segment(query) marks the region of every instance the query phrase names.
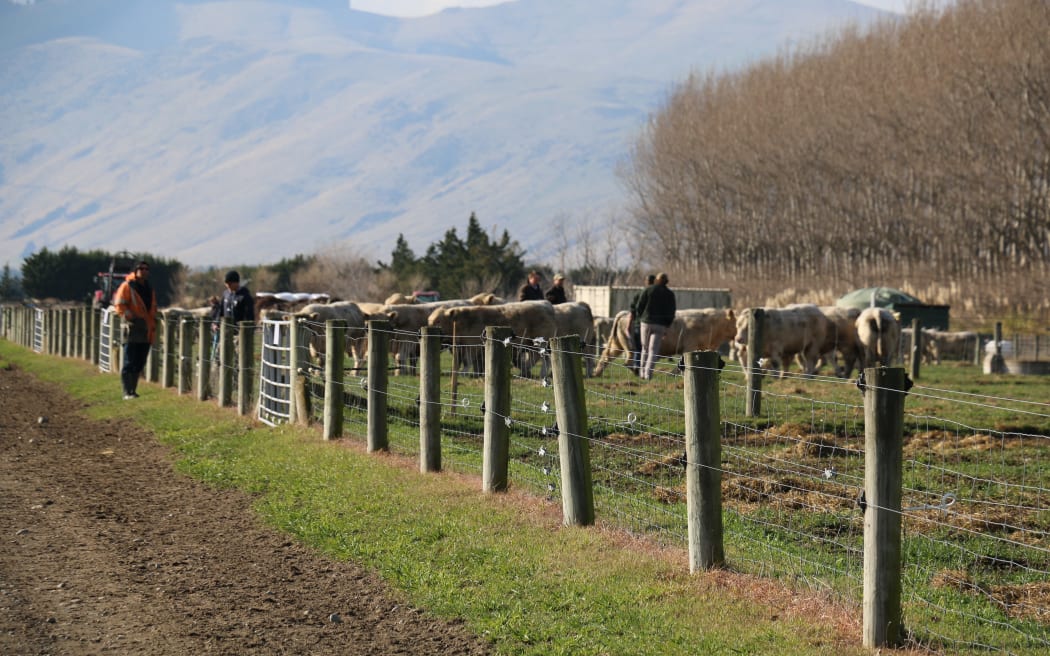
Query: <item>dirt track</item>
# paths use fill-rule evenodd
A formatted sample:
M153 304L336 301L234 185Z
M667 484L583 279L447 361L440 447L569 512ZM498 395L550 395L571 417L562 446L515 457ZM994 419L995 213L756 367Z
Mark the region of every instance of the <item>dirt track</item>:
M0 369L0 642L1 654L315 654L487 654L487 645L456 624L438 620L400 602L376 577L353 565L324 559L254 520L246 495L212 489L172 471L170 453L150 435L127 423L92 422L83 417L77 403L58 390L16 369Z

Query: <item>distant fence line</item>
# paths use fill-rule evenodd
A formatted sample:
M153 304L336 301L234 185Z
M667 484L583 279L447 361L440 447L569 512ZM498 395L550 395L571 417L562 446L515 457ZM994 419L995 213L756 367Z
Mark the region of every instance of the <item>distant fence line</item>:
M229 406L269 424L319 421L324 439L342 437L346 424L365 437L369 452L395 447L418 453L421 472L440 471L446 463L480 470L483 492L501 492L515 481L560 496L565 525L591 525L599 515L640 532L665 530L686 541L691 572L745 560L739 547L728 558L725 536L757 542L779 564L757 563L756 571L779 570L797 551L802 579L844 578L846 589L862 589L862 642L867 647L894 646L909 642L1007 652L1050 647L1050 607L1013 598L1009 615L1025 621L1003 621L1003 631L1018 637L1008 646L909 624L903 598L921 609L914 618L959 613L928 598L915 598L908 582L918 575L933 579L944 572L927 573L915 550L954 551L963 559L971 548L944 542L937 527L959 517L970 524L947 527L947 534L973 532L976 520L961 515L960 506L1013 508L1015 518L998 520L1008 527L1009 540L979 535L991 548L1023 555L1001 557L1009 563L1025 563L1017 579L1046 580L1050 573L1047 521L1028 528L1027 515L1045 518L1046 479L1027 472L1021 482L998 480L907 456L904 443L904 400L909 382L902 367L865 370L862 407L810 400L813 433L823 425L862 425L863 436L847 434L846 444L828 444L826 439L778 434L745 419L788 416L785 406L805 401L763 392L760 371L748 371L739 384L725 378L724 364L716 352L688 353L668 376L681 378L679 399L631 397L584 382L584 354L575 335L538 343L515 340L505 329L489 328L484 339L484 374L480 384L458 385L460 353L453 348L452 367L441 367L448 336L426 328L420 336L395 333L385 322L368 322L368 367L362 378L347 377L345 325L340 322L270 321L220 326L218 345L213 345L209 320L186 317L158 321L159 344L152 350L144 377L150 381ZM117 314L80 309L53 310L4 307L0 337L42 353L88 359L104 371L120 370L120 321ZM390 376L390 341L418 340L418 376ZM527 380L511 376L514 361L523 356L550 360L550 377ZM831 465L789 459L770 445L837 458ZM324 344L324 366L310 361L307 343ZM955 425L956 442L985 432ZM757 507L751 512L729 511L736 503ZM967 587L966 576L955 575L954 588ZM927 483L904 482L917 473ZM930 539L916 530L931 525ZM987 592L992 607L1004 603ZM645 482L650 474L667 485ZM820 586L842 591L842 584Z

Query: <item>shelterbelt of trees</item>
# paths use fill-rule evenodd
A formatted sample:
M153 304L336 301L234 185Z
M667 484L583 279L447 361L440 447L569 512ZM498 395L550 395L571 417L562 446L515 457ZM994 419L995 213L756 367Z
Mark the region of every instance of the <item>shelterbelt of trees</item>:
M868 31L848 30L737 72L694 75L673 88L638 136L621 174L629 193L632 239L640 259L700 278L753 278L756 274L783 282L815 277L876 280L927 273L952 281L990 280L1006 273L1026 272L1043 280L1050 267L1050 35L1050 4L1044 0L961 0L945 10L921 9L900 20L885 20Z
M254 291L318 291L344 298L383 298L396 291L437 290L443 298L453 298L488 292L510 295L526 277L524 251L506 230L498 237L485 232L475 214L470 215L465 238L460 238L455 228L448 230L441 241L431 244L423 256L415 256L402 235L391 255L389 264L352 253L324 253L294 256L272 264L246 263L192 270L177 260L145 253L134 254L133 258L151 262L151 282L158 296L158 305L162 307L175 303L188 306L203 305L210 296L220 294L225 270L235 268ZM27 295L31 298L81 302L90 299L98 287L97 276L108 269L113 254L100 250L81 252L76 247L66 246L57 251L42 250L25 259L21 269L20 286L7 268L4 275L4 301ZM549 267L535 263L536 268L550 271Z

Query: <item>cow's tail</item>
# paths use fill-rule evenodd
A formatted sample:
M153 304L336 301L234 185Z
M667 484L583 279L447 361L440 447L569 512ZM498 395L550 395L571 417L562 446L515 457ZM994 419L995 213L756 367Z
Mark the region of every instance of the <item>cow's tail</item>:
M628 320L629 314L619 313L614 317L608 338L603 348L597 364L593 372L593 376L600 376L611 361L623 351L627 353L628 360L630 360L630 328Z
M870 321L870 326L874 335L876 336L875 342L876 348L876 353L879 363L883 363L887 361L885 351L886 348L884 335L883 314L879 311Z

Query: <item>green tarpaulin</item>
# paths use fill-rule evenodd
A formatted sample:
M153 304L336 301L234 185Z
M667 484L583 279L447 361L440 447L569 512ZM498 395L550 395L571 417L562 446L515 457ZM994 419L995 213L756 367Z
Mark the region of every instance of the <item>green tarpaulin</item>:
M837 299L836 305L842 307L863 309L871 306L891 308L898 304L923 304L919 299L904 292L896 289L885 287L870 287L852 291Z

